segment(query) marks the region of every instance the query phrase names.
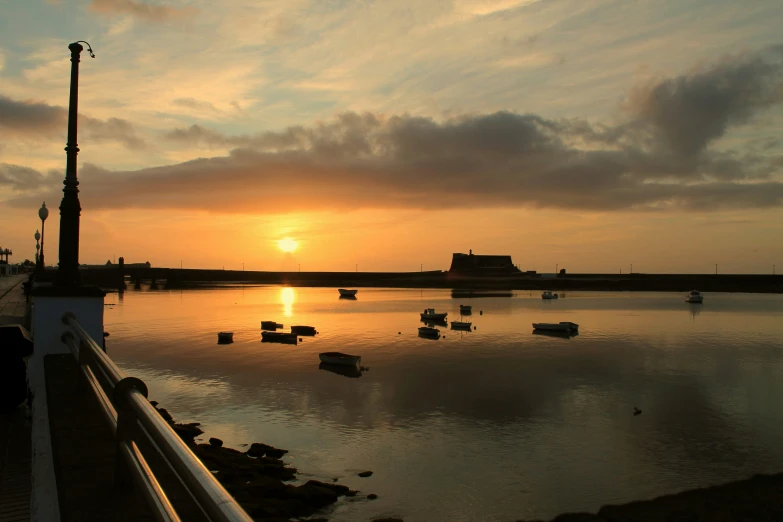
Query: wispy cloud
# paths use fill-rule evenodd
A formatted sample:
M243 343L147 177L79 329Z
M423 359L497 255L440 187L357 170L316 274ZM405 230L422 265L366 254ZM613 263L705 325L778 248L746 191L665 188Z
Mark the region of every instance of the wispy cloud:
M165 5L161 5L133 0L92 0L90 4L90 9L97 13L104 15L131 15L139 19L151 22L161 22L165 21L186 19L194 16L199 12L194 7L188 6L181 8L177 8Z

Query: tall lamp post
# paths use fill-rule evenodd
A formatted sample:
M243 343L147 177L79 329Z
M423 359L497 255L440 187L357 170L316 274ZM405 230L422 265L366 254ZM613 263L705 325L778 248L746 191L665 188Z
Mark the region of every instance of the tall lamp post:
M39 241L41 237L40 231L36 230L34 237L36 241L35 266L38 267L39 254L40 246Z
M45 237L45 221L49 215L49 210L46 206L45 202L43 202L42 207L39 209L38 214L42 224L40 237L41 241L40 246L40 254L37 261L36 267L36 271L38 275L42 275L45 270L44 243ZM37 237L37 231L36 234Z
M78 268L79 262L79 234L81 205L78 197L77 160L77 155L79 151L77 142L78 96L78 83L80 54L84 48L80 43L85 43L91 58L96 57L89 44L83 40L71 43L68 47L71 52L71 72L67 143L65 148L66 154L66 172L64 182L63 197L60 205L59 264L57 275L55 281L57 286L77 286L81 282Z

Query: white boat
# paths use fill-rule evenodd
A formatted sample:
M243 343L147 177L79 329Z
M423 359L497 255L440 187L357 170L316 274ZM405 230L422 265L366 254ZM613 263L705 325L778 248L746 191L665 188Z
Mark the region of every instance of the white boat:
M470 331L472 327L472 323L470 322L458 321L451 321L450 325L453 330L466 330Z
M703 295L698 291L694 289L689 292L686 297L685 301L689 303L703 303Z
M218 335L218 343L221 344L225 344L232 343L233 341L233 332L219 332Z
M420 337L434 338L436 339L440 337L440 332L438 329L429 327L418 327L418 333Z
M319 354L319 358L323 363L340 365L351 366L355 366L361 362L361 356L352 355L339 352L325 352Z
M541 294L542 299L548 300L553 299L558 299L558 294L554 294L550 291L545 291Z
M338 291L340 295L340 296L347 297L353 297L357 294L358 290L356 289L345 289L339 288Z
M558 323L532 323L533 328L537 330L547 331L566 332L577 332L579 325L575 323L569 322L562 322Z
M436 313L433 308L427 308L420 314L422 320L444 321L448 314L449 313Z
M461 314L468 315L472 314L472 306L470 305L459 305L460 313Z

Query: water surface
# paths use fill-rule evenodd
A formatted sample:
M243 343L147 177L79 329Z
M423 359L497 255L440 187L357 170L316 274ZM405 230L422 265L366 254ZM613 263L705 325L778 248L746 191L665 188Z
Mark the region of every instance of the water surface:
M207 437L220 437L230 448L258 441L291 450L285 459L298 468L302 479L338 480L364 494L377 493L378 500L344 499L327 512L333 519L352 522L390 515L414 521L508 521L524 518L548 518L565 511L597 510L602 504L626 502L783 470L783 378L783 296L706 293L704 305L688 305L680 294L573 292L556 301L542 301L537 292L515 292L512 297L453 299L449 290L360 289L356 300L339 299L335 288L238 287L183 291L133 291L107 296L106 319L109 353L127 373L144 379L154 398L181 422L200 421ZM459 332L440 327L445 337L433 341L417 337L418 313L428 306L459 319L459 304L472 304L474 332ZM320 334L295 346L260 342L261 320L316 326ZM359 354L370 370L354 379L319 369L318 352L337 351ZM567 339L532 334L531 322L571 321L580 324L580 335ZM217 331L234 331L233 345L217 345ZM356 472L372 469L372 478L357 478ZM634 405L642 409L642 415L632 415Z

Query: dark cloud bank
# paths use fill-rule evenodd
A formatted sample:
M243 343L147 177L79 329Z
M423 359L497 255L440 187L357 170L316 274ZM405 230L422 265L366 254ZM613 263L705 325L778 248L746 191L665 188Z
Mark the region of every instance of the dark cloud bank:
M591 210L650 210L674 208L697 211L775 207L783 204L783 184L770 177L783 168L783 160L766 150L717 150L714 143L730 131L783 102L783 45L752 54L728 58L689 74L635 87L627 99L625 122L608 126L575 119L547 119L536 115L505 112L460 117L443 122L421 117L346 113L328 123L245 136L228 136L197 125L168 132L164 140L207 148L231 148L229 155L131 172L110 172L88 163L81 170L84 206L108 208L127 207L206 209L219 212L273 212L330 208L473 208L531 206ZM39 185L4 174L0 183L11 184L20 191L10 203L27 206L40 201L46 175L29 174ZM39 107L27 121L46 120L47 107Z
M33 101L17 101L0 94L0 131L9 132L16 136L35 138L48 138L61 136L64 144L66 138L68 111L61 107ZM111 118L104 120L79 115L79 139L99 142L116 141L131 149L141 149L145 147L145 143L137 136L133 127L128 121L117 118Z

